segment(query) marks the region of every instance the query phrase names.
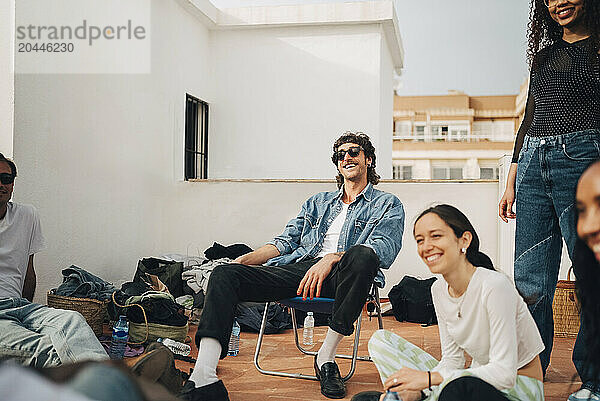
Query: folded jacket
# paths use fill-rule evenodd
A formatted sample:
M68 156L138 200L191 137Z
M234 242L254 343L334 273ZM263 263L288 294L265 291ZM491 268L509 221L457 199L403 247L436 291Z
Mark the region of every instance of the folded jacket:
M70 267L62 270L63 282L56 290L56 295L72 297L97 299L102 301L111 297L111 295L116 289L113 285L79 267L73 265Z

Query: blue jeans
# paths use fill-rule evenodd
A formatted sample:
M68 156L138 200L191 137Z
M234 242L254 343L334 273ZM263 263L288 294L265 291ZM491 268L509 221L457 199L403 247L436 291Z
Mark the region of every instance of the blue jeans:
M539 355L544 373L549 365L554 333L553 324L552 304L559 272L562 249L562 239L564 238L569 255L573 260L573 250L577 236L575 222L575 191L578 178L588 165L600 158L600 130L593 129L580 132L548 137L526 137L519 156L516 183L516 226L514 274L516 287L527 303L539 330L546 349ZM581 336L578 336L576 347L582 347Z
M81 314L77 312L51 308L38 304L32 303L23 298L5 298L0 300L0 359L18 359L22 364L38 367L46 367L58 365L64 363L86 360L99 360L108 359L106 352Z
M100 401L112 401L116 400L123 401L142 401L143 397L131 377L129 377L117 367L104 364L93 364L84 367L78 374L65 385L71 389L92 399Z

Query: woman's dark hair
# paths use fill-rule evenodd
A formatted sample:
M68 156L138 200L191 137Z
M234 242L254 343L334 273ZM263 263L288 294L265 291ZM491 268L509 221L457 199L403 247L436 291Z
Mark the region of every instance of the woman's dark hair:
M576 284L577 298L581 307L581 314L585 330L584 342L586 346L586 359L584 369L588 370L592 373L590 377L599 377L600 373L600 305L597 298L598 294L598 287L600 283L600 266L593 253L589 248L582 240L578 238L575 247L573 264L576 276ZM600 384L599 380L596 384Z
M17 175L17 169L15 163L11 160L7 158L1 153L0 154L0 162L4 162L8 164L11 170L11 174L16 177Z
M589 377L600 377L600 303L597 298L598 288L600 284L600 265L596 259L593 252L582 239L578 238L575 245L573 256L573 266L576 277L576 286L577 296L581 309L581 314L585 330L586 359L584 369L588 370L592 373ZM597 167L600 162L596 162L589 165L584 172L584 173L593 166ZM579 215L576 207L575 220L575 227L577 227ZM596 384L600 384L599 380ZM579 181L577 187L579 188Z
M561 26L553 20L543 0L531 0L528 28L528 42L527 57L530 67L534 70L543 61L544 55L540 50L559 41L562 37L563 30ZM596 58L596 54L600 46L600 1L596 0L582 0L584 9L583 17L583 23L591 35L592 44L590 47L590 57Z
M485 254L479 250L480 242L477 234L474 228L466 216L458 209L453 206L446 204L441 204L429 208L425 210L419 215L415 221L415 225L425 214L433 213L442 219L453 231L458 239L466 232L470 232L472 236L472 240L466 251L466 256L468 261L475 266L483 267L487 269L494 270L493 264L490 258ZM413 227L413 235L414 233L414 225Z
M336 140L333 146L333 152L332 161L337 168L338 159L337 158L337 152L340 145L347 143L353 143L359 145L364 152L366 158L371 158L371 164L367 168L367 180L373 185L379 184L380 176L375 172L376 164L376 160L375 149L370 140L369 136L361 132L357 132L355 133L347 131L340 137ZM345 180L340 172L336 177L338 188L342 186Z

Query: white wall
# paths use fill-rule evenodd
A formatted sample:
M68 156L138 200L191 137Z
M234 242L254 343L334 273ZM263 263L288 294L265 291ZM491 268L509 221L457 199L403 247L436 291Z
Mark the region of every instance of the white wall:
M45 300L44 291L60 283L60 270L74 263L115 282L131 278L131 267L139 257L162 250L161 239L164 221L170 214L169 196L182 174L183 139L185 92L213 102L214 89L209 66L209 31L176 2L156 0L152 2L152 73L145 75L17 75L15 82L15 130L14 151L19 169L19 179L15 186L15 200L33 204L40 210L49 249L37 257L38 275L38 300Z
M287 221L297 215L303 202L314 193L336 189L335 183L281 182L209 182L205 183L179 183L171 195L169 212L165 213L161 241L163 253L173 252L198 254L198 249L202 252L216 241L224 245L241 242L253 248L259 247L276 235L282 232ZM498 250L497 237L498 218L496 214L497 182L435 183L383 182L375 188L393 193L404 203L406 216L403 248L391 269L386 273L387 283L383 295L406 274L423 277L432 275L417 255L415 242L412 236L412 226L417 215L432 203L449 203L459 208L469 217L480 237L483 251L496 263ZM135 261L131 261L130 269L134 268Z
M7 157L12 157L13 151L13 132L14 100L14 35L15 13L15 0L4 0L0 2L0 31L0 67L0 153Z
M342 25L250 29L213 32L214 79L218 89L211 111L211 125L209 141L209 178L332 178L336 171L330 160L332 143L343 131L362 131L371 135L378 152L377 157L390 169L391 144L380 140L390 137L392 116L392 96L391 85L384 90L389 99L382 105L382 76L388 74L391 83L392 71L387 64L383 67L380 59L382 34L380 24ZM390 121L381 126L383 120Z
M377 169L379 175L385 179L392 179L392 153L393 141L391 133L393 132L393 107L394 69L392 60L386 40L386 37L382 34L380 44L380 63L381 67L379 93L380 98L379 103L379 130L378 134L379 138L376 147L378 152Z
M381 71L392 74L391 62L381 55L382 31L379 23L364 24L215 30L213 25L184 1L174 2L152 0L152 57L150 74L109 75L95 74L19 74L15 76L14 152L20 172L15 188L15 201L33 204L39 209L49 248L36 257L39 283L37 301L43 301L47 290L61 283L60 270L74 263L117 284L131 279L138 258L165 252L185 252L191 242L204 250L214 240L225 243L236 241L261 243L280 231L305 198L327 184L267 186L259 184L195 183L182 182L185 93L193 95L210 103L210 166L212 175L262 177L333 177L336 171L330 160L332 141L344 130L360 130L372 134L377 148L389 149L387 154L378 153L379 160L389 159L392 144L379 143L383 134L389 139L392 109L390 88L388 117L381 112L386 100L381 88L387 85ZM47 13L62 11L48 7ZM267 169L265 157L271 158Z
M146 192L147 199L130 200L128 206L120 202L111 207L107 200L95 200L94 197L117 198L127 196L127 183L118 183L111 189L112 195L102 195L92 189L80 195L73 189L48 188L49 194L31 200L40 210L44 232L49 244L48 248L36 256L38 283L37 300L45 300L45 292L61 282L60 270L72 264L76 264L117 284L132 279L138 258L165 253L200 254L215 241L225 245L240 242L245 243L254 248L260 246L283 230L285 223L298 213L301 203L314 193L335 188L335 183L279 182L223 182L188 183L180 182L169 188L168 194L160 201ZM496 183L380 183L377 188L396 194L405 204L406 218L403 249L390 270L386 274L388 284L384 290L383 295L406 274L423 277L432 275L418 258L412 234L412 225L417 214L433 202L446 202L457 206L467 214L481 237L482 248L495 262L497 258L497 221L493 202L497 195Z

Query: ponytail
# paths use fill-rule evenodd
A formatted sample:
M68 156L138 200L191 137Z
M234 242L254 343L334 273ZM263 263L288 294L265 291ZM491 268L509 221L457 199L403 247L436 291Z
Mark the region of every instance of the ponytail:
M491 260L486 254L478 250L470 252L471 246L467 250L466 255L467 259L472 265L485 268L491 270L495 270L495 269Z

